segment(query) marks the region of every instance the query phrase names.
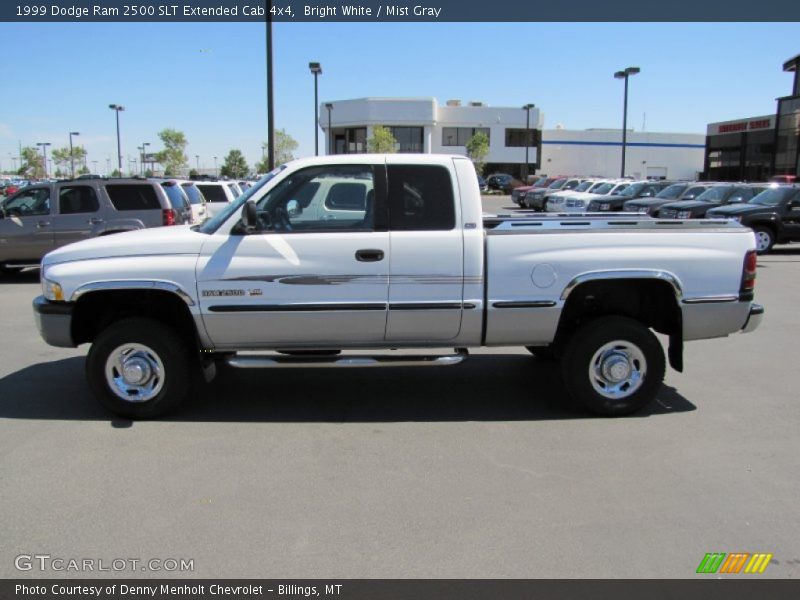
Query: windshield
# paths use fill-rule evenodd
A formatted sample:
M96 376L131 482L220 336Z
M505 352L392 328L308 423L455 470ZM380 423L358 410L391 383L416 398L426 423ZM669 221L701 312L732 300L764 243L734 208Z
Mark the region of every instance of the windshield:
M183 183L182 186L189 199L191 204L195 205L199 205L203 203L204 199L202 194L198 188L194 184L190 183Z
M695 200L699 201L715 203L720 203L725 199L732 189L732 186L716 186L706 190L706 191L696 197Z
M621 183L623 184L618 184L609 194L617 196L621 195L624 190L628 188L630 184L628 183Z
M593 184L593 182L588 182L588 181L582 183L576 187L575 187L574 191L579 192L583 192L589 189Z
M563 187L567 180L565 179L559 179L561 180L557 180L550 184L547 189L555 190L556 189L560 189Z
M636 197L646 184L644 183L636 183L631 185L618 195L624 197L628 197L632 198Z
M655 197L665 199L675 199L679 197L688 186L685 184L673 184L664 189L658 193Z
M212 234L234 213L241 209L242 205L255 194L268 182L284 169L287 165L282 165L265 175L248 190L237 198L236 200L227 206L224 210L214 217L203 222L196 230L202 233Z
M751 199L748 203L766 206L776 206L782 201L791 193L797 191L793 188L770 188L760 193Z
M614 187L614 183L605 183L590 191L596 194L603 195L608 194Z

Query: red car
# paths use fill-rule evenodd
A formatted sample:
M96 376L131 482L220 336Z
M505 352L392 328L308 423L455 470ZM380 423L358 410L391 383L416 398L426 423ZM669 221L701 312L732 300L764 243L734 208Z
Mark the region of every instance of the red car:
M545 177L538 178L532 185L518 187L514 188L511 194L512 201L522 207L524 207L523 203L526 195L529 190L536 188L546 187L557 179L554 177Z

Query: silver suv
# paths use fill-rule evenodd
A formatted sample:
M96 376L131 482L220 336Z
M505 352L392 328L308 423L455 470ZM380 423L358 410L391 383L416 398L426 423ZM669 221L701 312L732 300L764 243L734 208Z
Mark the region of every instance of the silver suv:
M155 182L138 179L82 179L32 185L22 189L4 201L0 210L0 268L11 269L37 265L47 252L70 243L102 235L166 225L178 225L190 221L191 210L172 204L163 187Z

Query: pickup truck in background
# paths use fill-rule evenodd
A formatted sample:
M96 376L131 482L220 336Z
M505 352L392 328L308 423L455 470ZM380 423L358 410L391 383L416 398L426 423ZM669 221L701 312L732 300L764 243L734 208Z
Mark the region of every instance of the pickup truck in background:
M39 331L48 344L65 347L92 344L85 364L89 386L100 402L113 412L131 418L155 417L179 406L202 371L209 380L220 362L240 368L420 366L453 365L467 358L469 347L522 345L539 359L558 358L567 392L591 411L605 415L628 414L648 404L660 389L667 361L655 331L669 337L669 364L681 371L683 343L756 329L764 310L753 302L756 265L754 233L733 221L664 222L629 215L539 216L484 216L475 169L464 156L400 155L347 155L296 160L272 172L216 216L200 225L120 234L81 242L51 252L42 260L42 294L33 305ZM385 349L427 349L426 355L387 353ZM453 348L452 353L434 353L435 348Z

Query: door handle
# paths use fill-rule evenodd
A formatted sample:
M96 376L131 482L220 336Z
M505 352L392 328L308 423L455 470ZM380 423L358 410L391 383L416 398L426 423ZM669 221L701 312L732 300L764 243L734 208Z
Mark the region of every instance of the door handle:
M99 218L91 218L86 222L89 224L95 225L97 224L101 224L105 221L103 219Z
M38 221L36 226L40 229L45 228L50 226L50 222L48 221Z
M362 262L377 262L383 260L384 256L384 251L377 249L364 249L356 251L355 256L356 260Z

